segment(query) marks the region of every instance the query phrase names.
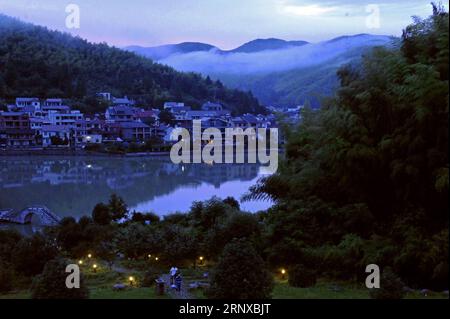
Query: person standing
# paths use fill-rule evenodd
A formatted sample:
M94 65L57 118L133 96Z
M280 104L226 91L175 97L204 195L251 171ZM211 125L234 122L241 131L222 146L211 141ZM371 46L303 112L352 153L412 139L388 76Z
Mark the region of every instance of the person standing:
M174 266L170 269L170 284L173 289L175 286L175 277L178 271L178 268Z
M175 276L175 279L176 291L179 292L181 291L182 281L182 277L180 272L178 270Z

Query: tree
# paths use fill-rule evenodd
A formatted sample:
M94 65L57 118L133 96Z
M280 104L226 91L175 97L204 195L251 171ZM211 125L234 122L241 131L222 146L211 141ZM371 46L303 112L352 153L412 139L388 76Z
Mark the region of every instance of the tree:
M380 283L380 288L375 288L370 290L370 297L373 299L401 299L404 297L405 293L404 289L404 285L400 278L394 273L391 268L387 267L381 274Z
M57 247L50 239L45 237L42 234L38 233L29 238L22 238L14 248L12 258L13 264L16 271L26 276L32 276L40 274L46 262L56 257L58 253Z
M233 197L228 197L224 199L223 202L231 207L237 209L235 210L240 210L240 206L239 201L238 201Z
M100 225L108 225L112 222L112 217L110 212L110 208L106 205L102 203L98 203L94 208L92 213L92 217L95 223L99 224Z
M443 288L436 278L448 283L448 255L441 249L443 234L448 230L449 218L448 185L448 14L441 6L433 6L433 14L425 19L414 18L414 23L406 28L398 44L391 47L374 49L366 54L360 63L353 63L342 67L338 74L340 85L335 98L330 100L319 110L303 110L301 123L292 128L288 136L285 155L277 174L262 179L252 189L250 198L270 198L276 203L268 215L269 258L294 265L314 260L317 265L326 265L338 260L341 267L333 268L333 277L349 279L356 275L361 266L382 261L384 267L389 266L409 285ZM319 275L328 275L331 268L323 266Z
M211 287L208 292L208 297L215 299L269 299L273 286L273 280L271 275L262 259L256 252L252 245L244 240L234 240L226 246L220 259L213 273L211 281Z
M309 269L309 268L302 265L297 265L289 269L288 280L290 286L297 287L305 288L310 287L315 285L317 279L314 270Z
M148 255L150 253L160 252L161 250L162 241L155 229L138 223L131 223L126 225L126 227L122 227L115 232L115 236L113 242L119 252L123 253L127 258L137 258Z
M165 109L160 112L159 117L160 122L168 125L172 124L174 120L174 118L173 114L169 111Z
M132 222L136 222L144 224L148 223L152 224L156 223L160 221L160 217L157 215L153 213L145 213L145 214L137 212L134 212L132 215Z
M112 194L110 198L108 206L111 214L112 220L117 221L126 217L128 210L127 206L122 198L115 194Z
M84 240L84 236L82 227L76 221L73 217L67 217L62 219L59 225L56 229L56 238L59 245L65 250L71 253L75 253L75 248Z
M66 273L66 266L73 262L63 258L58 258L48 262L45 267L41 275L40 275L34 279L31 289L32 297L34 299L88 299L89 292L84 282L84 279L82 273L80 273L80 288L75 288L69 289L66 285L66 279L69 273Z

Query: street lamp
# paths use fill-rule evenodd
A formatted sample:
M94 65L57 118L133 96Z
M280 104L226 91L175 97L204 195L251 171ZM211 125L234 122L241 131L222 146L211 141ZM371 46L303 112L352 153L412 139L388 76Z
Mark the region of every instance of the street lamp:
M96 272L98 267L97 264L94 264L93 267L94 272Z
M200 256L199 259L200 262L198 263L201 265L203 265L204 257L202 256Z
M82 259L81 261L80 259L78 262L79 265L82 265L83 263Z
M285 279L286 271L285 269L281 269L281 278L284 279Z
M159 257L155 257L155 261L158 261L159 259Z
M135 280L136 279L132 276L131 276L127 279L129 279L130 286L133 286L133 284Z
M89 253L87 256L89 259L92 258L92 254Z

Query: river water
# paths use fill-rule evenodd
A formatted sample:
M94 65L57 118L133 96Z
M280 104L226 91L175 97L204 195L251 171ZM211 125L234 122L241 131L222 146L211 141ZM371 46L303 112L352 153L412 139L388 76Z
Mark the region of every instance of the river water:
M116 193L124 199L131 211L152 212L162 216L175 212L187 212L193 201L203 201L215 196L222 198L232 196L238 199L262 176L261 167L255 164L218 164L214 165L200 164L173 164L168 157L136 158L92 157L49 157L0 157L0 209L11 209L18 210L35 205L44 205L60 217L71 216L78 218L84 215L90 215L94 206L100 202L107 202L111 194ZM251 212L267 209L271 203L262 201L241 202L241 209Z

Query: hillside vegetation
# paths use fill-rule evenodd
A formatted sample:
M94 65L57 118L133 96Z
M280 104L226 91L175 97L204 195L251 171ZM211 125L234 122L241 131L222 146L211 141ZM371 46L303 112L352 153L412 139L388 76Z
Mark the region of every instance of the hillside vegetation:
M257 100L249 93L225 88L220 81L212 81L194 73L181 73L167 66L155 63L149 59L103 44L92 44L83 39L22 22L0 14L0 98L10 99L19 96L58 97L72 99L89 111L99 111L91 97L96 93L108 91L117 96L127 95L136 99L138 103L146 106L161 107L165 101L182 101L196 108L208 100L221 102L234 113L257 112L263 110Z
M366 265L374 263L386 270L389 265L408 286L441 289L448 288L448 242L449 230L448 173L449 37L448 12L434 5L433 15L426 19L417 19L403 31L400 48L377 49L363 59L361 65L342 68L339 72L340 87L335 99L318 111L304 110L304 122L288 134L286 158L277 174L262 180L252 190L251 198L269 197L277 203L268 213L267 222L273 226L268 235L270 244L269 261L287 264L302 264L321 275L343 279L364 278Z

